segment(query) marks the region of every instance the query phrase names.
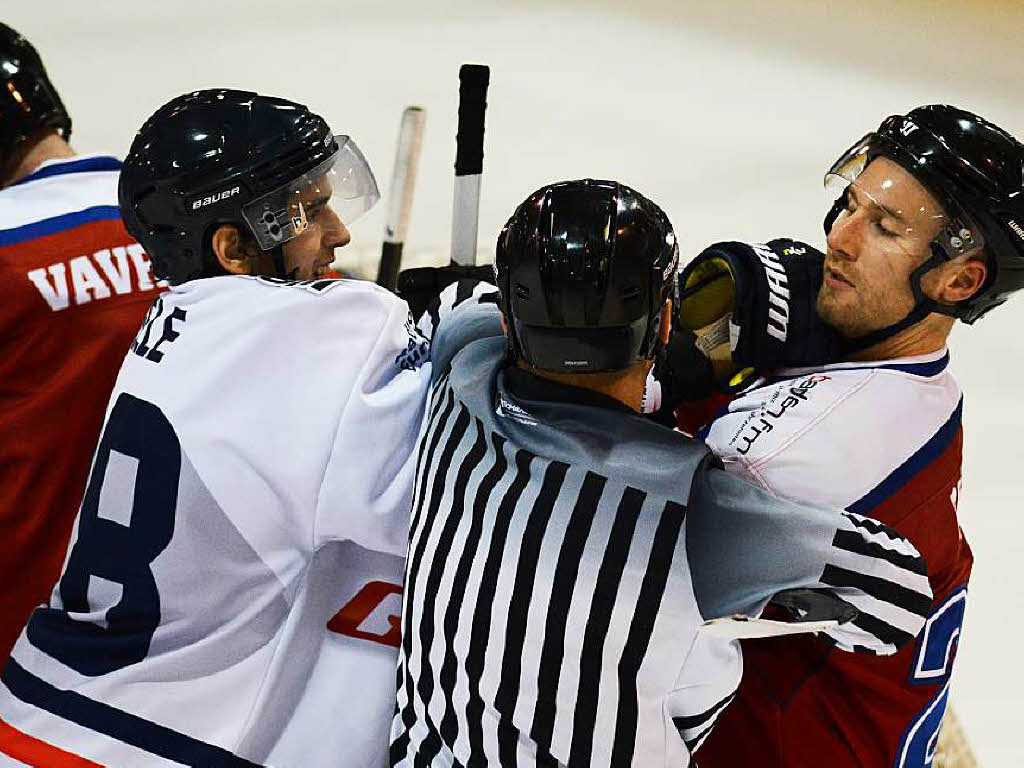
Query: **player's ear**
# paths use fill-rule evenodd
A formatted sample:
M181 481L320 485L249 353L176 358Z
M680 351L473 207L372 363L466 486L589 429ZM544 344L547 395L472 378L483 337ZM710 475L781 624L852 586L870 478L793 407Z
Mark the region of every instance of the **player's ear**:
M251 273L251 259L244 247L243 239L237 227L233 225L221 225L214 232L211 241L211 247L221 267L230 274L238 274L242 275Z
M672 324L673 301L670 299L664 303L662 310L659 330L662 343L667 344L671 334Z
M970 298L984 285L987 274L987 266L983 257L972 257L960 264L955 266L951 274L942 286L939 299L954 303Z

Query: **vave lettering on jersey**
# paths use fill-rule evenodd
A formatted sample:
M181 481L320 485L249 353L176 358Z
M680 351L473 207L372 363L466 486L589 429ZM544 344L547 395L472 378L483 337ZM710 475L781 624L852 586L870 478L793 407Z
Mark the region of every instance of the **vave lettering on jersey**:
M186 321L187 311L179 307L175 307L170 312L165 314L165 303L162 297L155 299L154 304L150 307L139 331L132 343L129 351L151 362L158 363L163 359L164 353L160 348L162 344L173 342L180 336L180 327ZM154 328L160 328L160 334L159 338L154 337ZM157 323L162 317L163 323Z
M27 277L53 312L62 311L72 305L81 305L92 301L130 293L134 290L145 291L154 289L154 281L148 256L141 245L134 243L129 245L100 250L90 255L82 255L29 271ZM167 285L162 280L155 285Z
M398 648L400 646L401 634L400 618L402 586L382 581L372 581L364 585L360 590L347 604L341 608L327 624L327 629L336 633ZM381 619L386 620L387 630L382 632L371 631L384 623ZM389 610L384 606L390 597L394 602L393 610Z

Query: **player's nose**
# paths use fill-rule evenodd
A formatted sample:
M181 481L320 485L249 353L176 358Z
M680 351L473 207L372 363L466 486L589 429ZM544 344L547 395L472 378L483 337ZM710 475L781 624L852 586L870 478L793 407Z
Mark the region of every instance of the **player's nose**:
M829 252L839 258L850 261L856 260L859 253L861 224L857 216L853 215L839 216L834 223L826 239Z
M330 207L324 212L327 219L327 225L325 228L325 246L333 249L345 246L351 241L351 235L344 223L334 210Z

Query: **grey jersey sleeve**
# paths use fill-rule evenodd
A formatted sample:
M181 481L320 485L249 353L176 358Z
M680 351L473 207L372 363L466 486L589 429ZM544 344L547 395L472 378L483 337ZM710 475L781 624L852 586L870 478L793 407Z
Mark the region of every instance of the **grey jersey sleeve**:
M695 478L686 519L686 545L696 599L704 619L741 614L757 617L774 595L785 590L810 589L835 597L857 609L857 617L826 632L831 641L844 650L890 655L918 635L931 608L932 595L925 562L913 545L892 529L871 519L833 508L817 508L777 498L706 462Z
M448 373L453 358L460 350L475 340L502 335L501 312L498 306L498 289L492 284L475 280L460 280L444 289L439 298L433 302L418 323L418 328L431 342L432 377L435 381Z

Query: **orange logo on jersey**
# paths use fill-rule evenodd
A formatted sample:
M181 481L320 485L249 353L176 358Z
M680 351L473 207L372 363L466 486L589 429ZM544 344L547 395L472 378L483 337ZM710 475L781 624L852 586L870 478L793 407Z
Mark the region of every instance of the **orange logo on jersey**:
M344 606L335 615L327 624L327 629L336 633L391 646L397 648L400 644L400 616L390 613L386 615L389 629L382 634L359 629L372 617L383 610L382 605L390 595L402 595L402 589L400 585L379 581L372 581L364 585L356 595Z

